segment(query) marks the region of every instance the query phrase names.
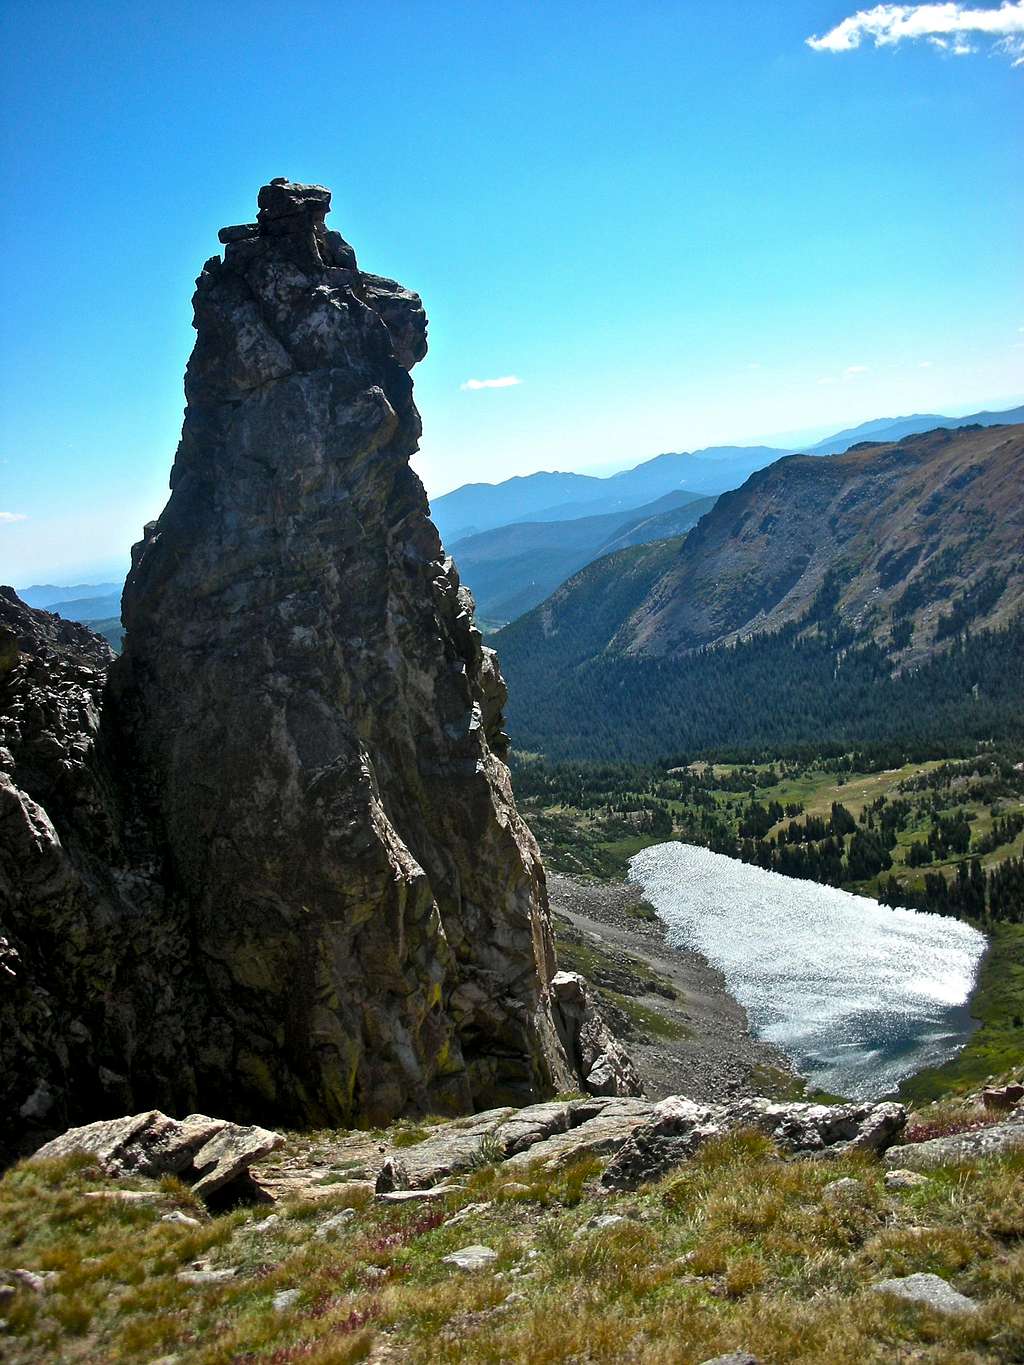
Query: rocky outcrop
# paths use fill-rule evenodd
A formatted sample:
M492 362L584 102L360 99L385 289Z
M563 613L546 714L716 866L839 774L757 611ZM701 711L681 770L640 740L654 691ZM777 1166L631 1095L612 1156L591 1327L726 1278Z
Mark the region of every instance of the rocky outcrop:
M249 1166L284 1144L281 1135L255 1126L241 1126L195 1113L179 1122L155 1110L142 1114L109 1121L100 1121L70 1130L37 1150L32 1160L60 1158L75 1154L92 1154L106 1174L116 1179L124 1176L159 1177L172 1174L191 1184L195 1192L205 1198L230 1186L244 1185Z
M406 1111L451 1112L533 1100L583 1082L609 1093L636 1085L590 1008L560 1010L550 985L555 968L544 878L536 844L513 805L501 722L506 687L473 622L473 602L439 543L421 483L408 466L421 430L408 371L426 352L426 319L418 295L358 268L352 247L325 225L329 191L279 180L260 189L257 222L221 231L224 253L206 262L194 296L196 343L184 380L187 406L166 509L135 548L122 606L127 638L99 707L109 652L95 637L6 598L3 668L5 811L0 837L3 1104L23 1122L49 1126L157 1106L178 1113L209 1107L243 1120L329 1123L380 1122Z
M826 1105L803 1102L776 1102L759 1097L711 1105L700 1104L682 1096L671 1096L658 1103L630 1097L576 1099L543 1103L519 1110L499 1109L440 1127L421 1143L390 1152L377 1175L376 1188L379 1193L403 1189L426 1189L488 1162L557 1169L583 1157L611 1157L601 1179L606 1189L630 1190L660 1177L695 1154L708 1141L736 1131L761 1131L785 1154L793 1156L841 1155L855 1150L880 1154L896 1141L907 1120L904 1106L892 1102Z
M682 1097L669 1097L656 1106L648 1121L634 1131L602 1175L602 1182L608 1189L629 1190L656 1179L697 1152L708 1140L736 1130L758 1131L769 1137L781 1150L792 1155L840 1155L857 1150L880 1154L895 1142L907 1122L904 1106L893 1102L828 1105L799 1102L775 1102L758 1096L721 1105L701 1105Z
M902 1170L924 1171L947 1165L953 1165L999 1155L1018 1149L1024 1150L1024 1112L1017 1121L1012 1121L919 1142L911 1143L895 1148L886 1155L886 1164Z

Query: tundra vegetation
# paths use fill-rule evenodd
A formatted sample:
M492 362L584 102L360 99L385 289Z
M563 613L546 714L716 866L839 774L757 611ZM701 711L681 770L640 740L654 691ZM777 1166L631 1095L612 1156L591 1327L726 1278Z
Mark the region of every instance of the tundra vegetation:
M766 1361L818 1364L825 1360L956 1362L1020 1359L1024 1349L1024 1151L938 1168L905 1188L891 1188L877 1159L859 1153L832 1160L787 1160L762 1136L741 1132L710 1143L659 1181L628 1194L599 1192L599 1161L590 1157L558 1171L483 1162L440 1201L395 1206L378 1202L341 1164L308 1197L282 1201L269 1217L266 1205L210 1213L176 1179L106 1181L87 1156L18 1165L0 1182L0 1263L33 1268L46 1287L17 1286L4 1302L3 1357L12 1365L173 1360L181 1365L250 1365L305 1361L328 1365L362 1360L520 1362L536 1365L571 1360L686 1365L741 1347ZM877 1293L873 1284L914 1273L936 1274L976 1302L977 1311L954 1316ZM921 1135L965 1127L973 1110L959 1101L926 1109ZM324 1157L339 1134L291 1135L280 1159ZM496 1253L476 1270L461 1270L443 1258L474 1244ZM378 1133L382 1146L400 1134L406 1145L429 1132L429 1122ZM196 1265L235 1272L195 1283L181 1277ZM113 1189L137 1191L142 1198L89 1197ZM322 1235L329 1218L342 1226L336 1236Z

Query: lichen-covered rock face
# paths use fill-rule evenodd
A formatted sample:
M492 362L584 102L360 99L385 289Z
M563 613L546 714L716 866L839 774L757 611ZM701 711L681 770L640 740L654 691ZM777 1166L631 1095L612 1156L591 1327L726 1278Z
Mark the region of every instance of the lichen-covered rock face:
M177 1083L184 1102L242 1118L318 1122L381 1121L408 1109L459 1111L489 1103L520 1103L575 1081L554 1024L549 987L554 965L543 874L535 842L516 812L503 756L504 683L472 620L472 601L442 549L420 481L408 466L421 430L408 371L426 352L426 320L419 298L392 281L360 272L350 245L323 224L331 196L324 188L276 181L260 190L257 223L223 230L224 254L205 263L194 298L197 340L185 377L187 408L166 508L136 548L124 595L125 650L112 669L104 722L171 906L168 922L184 924L188 1009Z

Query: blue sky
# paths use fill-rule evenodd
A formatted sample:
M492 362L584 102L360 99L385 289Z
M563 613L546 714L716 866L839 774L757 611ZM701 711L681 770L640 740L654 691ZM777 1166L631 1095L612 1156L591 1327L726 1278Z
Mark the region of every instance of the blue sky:
M1024 273L1021 254L1024 4L876 7L868 24L850 3L446 3L74 3L7 0L0 25L3 316L0 325L0 582L89 579L123 570L129 545L161 507L182 414L182 373L192 342L190 292L221 225L252 219L258 185L279 174L333 188L333 222L355 246L362 264L421 291L430 317L431 352L414 373L426 430L417 464L430 492L543 468L615 468L660 453L923 410L958 412L1019 400L1024 390ZM522 382L496 388L463 385L512 375Z

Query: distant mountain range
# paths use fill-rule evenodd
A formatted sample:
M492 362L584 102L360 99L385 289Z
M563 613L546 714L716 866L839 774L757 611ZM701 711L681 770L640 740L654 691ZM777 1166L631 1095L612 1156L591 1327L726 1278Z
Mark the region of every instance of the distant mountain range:
M639 508L562 521L519 522L460 540L450 547L462 580L470 587L476 600L478 624L487 629L508 622L547 598L564 580L591 561L625 547L680 534L691 528L714 504L715 499L677 490Z
M840 432L810 447L805 448L802 453L817 455L830 455L844 452L859 442L893 442L909 435L921 433L941 427L953 429L973 425L984 426L1024 423L1024 405L1013 409L999 412L983 411L957 418L951 418L936 414L917 414L905 417L877 419Z
M671 492L686 491L699 496L715 495L741 482L750 473L788 452L770 447L744 447L724 446L691 453L667 453L606 478L568 473L541 472L512 478L498 484L468 484L431 501L431 515L447 547L491 528L529 521L569 521L580 517L627 511L643 506Z
M686 532L709 509L715 495L741 485L749 475L784 457L785 452L766 446L715 447L689 454L664 454L608 478L542 472L495 485L469 484L434 501L432 514L467 586L474 592L481 624L488 629L507 623L544 600L562 581L592 561L624 545L645 543ZM891 441L918 431L1024 420L1024 407L1004 414L984 412L957 419L928 415L878 419L836 434L805 452L812 455L834 454L869 439ZM474 520L479 528L470 534L461 523ZM630 532L629 539L616 542L615 531ZM681 510L691 504L697 513Z
M431 501L431 515L447 546L495 527L528 521L562 521L639 507L673 491L683 490L702 495L716 495L738 486L752 473L793 451L766 446L719 446L688 453L665 453L607 478L550 471L515 477L496 484L480 483L466 484ZM982 412L956 418L933 414L896 418L881 418L841 432L806 449L803 453L820 455L840 453L863 440L892 441L909 434L944 427L1024 422L1024 407L1005 412Z
M773 736L885 733L897 702L884 703L892 675L903 675L902 693L930 678L927 706L918 698L898 720L909 737L934 724L1003 724L981 703L1010 687L1017 715L1024 714L1020 644L1002 659L1000 642L970 664L975 673L957 674L955 644L990 629L1021 628L1024 605L1024 426L942 429L824 459L795 454L753 474L741 488L724 494L688 535L618 551L586 566L541 604L493 637L510 687L509 725L516 745L555 754L610 758L616 745L628 753L661 754L696 743L740 742L745 733Z
M38 584L16 589L20 598L26 605L63 615L67 619L81 620L85 619L60 609L73 605L78 606L86 600L114 596L118 598L117 613L120 609L119 602L122 585L116 582L71 585L60 586L49 584Z
M106 638L115 650L120 650L123 638L123 629L121 623L121 584L112 582L93 584L64 585L38 584L16 590L21 600L30 606L42 609L68 620L88 625L94 632Z

